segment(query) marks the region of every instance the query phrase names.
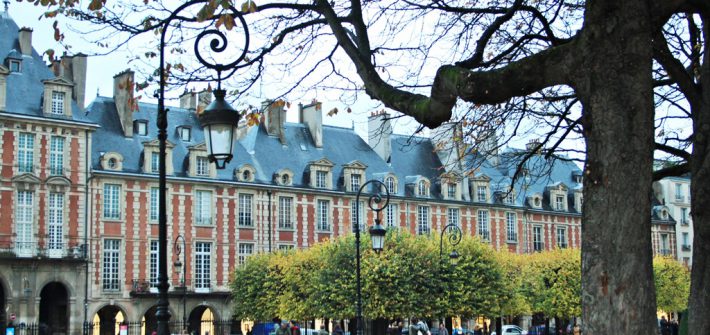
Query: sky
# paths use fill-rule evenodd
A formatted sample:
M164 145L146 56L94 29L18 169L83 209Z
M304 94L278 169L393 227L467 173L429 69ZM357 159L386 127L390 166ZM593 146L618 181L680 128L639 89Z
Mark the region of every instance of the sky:
M347 106L334 99L328 99L333 96L333 92L308 92L312 96L304 101L290 101L292 106L287 113L287 122L297 122L297 103L309 104L313 98L323 103L323 124L349 128L353 127L358 134L365 139L367 138L367 117L372 112L383 108L379 103L365 97L360 99L353 105ZM120 50L105 56L90 56L87 61L86 106L88 106L97 95L111 97L113 88L113 76L130 67L127 60L132 56L128 50ZM41 54L48 49L55 49L59 55L65 50L53 38L54 32L52 27L53 19L40 18L44 12L42 6L33 6L28 3L11 1L9 7L9 13L13 20L21 27L29 27L33 29L32 44L36 51ZM68 31L64 31L66 44L73 46L73 53L81 52L91 54L91 44L83 39L81 35ZM410 117L403 117L393 122L395 133L410 135L419 125ZM141 98L142 102L156 103L155 99L144 94ZM325 114L336 107L339 112L332 117ZM265 95L259 87L257 95L262 95L264 100L274 98ZM166 105L178 105L177 101L166 101ZM352 112L345 112L349 106ZM428 135L428 130L421 134Z

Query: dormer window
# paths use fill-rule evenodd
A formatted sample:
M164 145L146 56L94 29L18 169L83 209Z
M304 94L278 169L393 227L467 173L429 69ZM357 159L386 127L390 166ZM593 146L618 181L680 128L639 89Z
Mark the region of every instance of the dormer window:
M240 181L245 182L253 182L255 177L256 171L252 166L248 164L244 164L244 165L237 169L235 169L235 178Z
M420 180L417 185L418 193L419 196L424 197L428 196L429 194L429 190L428 183L424 180Z
M477 187L477 201L482 202L486 202L487 200L487 187L485 186L480 185L478 186Z
M508 204L513 204L514 202L514 191L512 190L507 190L503 195L503 203Z
M195 172L197 176L208 176L209 174L209 162L207 158L207 157L202 156L198 156L197 158L196 156L196 167Z
M147 134L147 121L143 120L138 120L136 121L135 122L135 128L137 135L144 136L148 135Z
M350 188L352 192L357 191L360 189L361 179L361 175L357 174L351 174L350 177Z
M116 169L118 165L117 159L115 158L110 158L107 163L110 170L111 169Z
M281 169L274 174L274 182L280 185L289 186L292 184L293 180L293 172L292 172L288 169Z
M287 174L285 174L281 176L281 184L284 185L289 185L291 183L290 180L290 176Z
M185 142L189 142L191 139L191 129L190 127L186 127L182 126L178 128L180 139Z
M387 190L390 194L396 194L397 190L396 183L394 177L390 177L392 176L385 178L385 183Z
M315 187L318 188L326 188L327 182L327 171L316 171L316 180Z
M450 183L448 183L447 186L447 195L448 199L456 199L456 184Z
M157 152L153 151L152 153L151 151L151 172L154 173L158 173L159 171L159 152Z
M9 68L11 72L15 72L17 73L21 72L21 61L19 60L12 59L10 60L9 61Z
M251 171L247 170L244 170L242 173L242 180L249 181L247 180L251 180Z
M54 114L58 115L62 115L64 114L65 92L53 91L52 94L51 109L51 113Z
M123 157L119 154L115 152L109 152L101 155L101 165L103 169L108 170L118 171L122 170Z
M555 208L556 210L561 211L565 210L564 201L565 201L565 197L562 195L556 195L555 198Z

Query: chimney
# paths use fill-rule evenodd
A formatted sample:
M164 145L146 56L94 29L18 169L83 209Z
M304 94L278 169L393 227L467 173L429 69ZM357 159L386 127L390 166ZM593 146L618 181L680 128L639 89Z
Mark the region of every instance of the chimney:
M495 166L499 165L500 161L500 157L498 155L498 146L497 137L495 129L489 128L481 131L479 137L480 145L480 152L487 159Z
M368 118L368 143L378 155L386 162L390 163L392 149L391 146L391 136L393 132L390 120L390 115L383 110L372 112Z
M74 99L81 110L83 111L85 106L86 85L87 69L87 55L80 53L71 57L72 79L74 86L73 95Z
M310 104L305 106L299 103L299 119L301 123L306 124L311 134L315 147L322 148L323 144L322 133L322 104L314 99Z
M124 132L124 136L129 137L133 137L133 123L132 114L136 104L133 93L134 89L134 72L128 69L114 76L114 86L113 90L115 106Z
M18 37L19 41L20 51L23 55L32 56L32 34L33 30L30 28L24 27L19 29Z
M537 149L536 153L540 153L542 148L538 148L538 147L540 144L539 139L531 139L526 145L526 150L530 152L534 151Z
M262 102L262 107L264 118L264 124L268 135L278 137L282 145L287 145L283 126L286 119L286 111L283 105L280 104L271 100L266 100Z
M208 89L203 90L197 94L197 106L196 110L198 114L202 113L206 108L212 101L212 97L213 95L212 91Z
M195 92L189 91L185 91L180 97L180 108L191 110L196 110L197 105L196 103L197 95Z
M431 139L437 154L444 167L445 171L457 171L461 173L463 169L459 158L464 151L462 135L463 132L461 124L456 122L447 122L432 130Z
M51 64L49 66L52 72L55 76L56 77L61 77L62 75L61 62L59 58L54 58L56 59L51 60Z

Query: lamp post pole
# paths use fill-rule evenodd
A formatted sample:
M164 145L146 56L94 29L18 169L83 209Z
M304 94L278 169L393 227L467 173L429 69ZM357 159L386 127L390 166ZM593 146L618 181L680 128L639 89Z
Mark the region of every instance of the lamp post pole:
M272 198L272 192L271 190L267 190L268 200L268 249L269 253L273 252L272 251Z
M186 242L184 237L182 234L178 234L175 240L175 245L176 255L178 260L181 253L182 253L183 258L182 262L177 260L174 265L182 268L181 285L183 290L182 301L182 313L183 329L187 330L186 321L186 295L187 291L186 284L186 269L187 265L186 260Z
M238 125L239 115L224 99L225 92L221 87L221 80L234 74L238 67L238 63L244 60L248 49L249 37L246 21L240 12L230 5L223 9L228 12L237 24L242 26L245 38L244 49L236 60L227 64L215 64L205 60L200 53L204 49L199 49L199 45L203 38L209 36L213 37L209 46L211 52L218 53L223 52L228 42L227 37L220 31L211 27L206 28L194 38L194 48L195 56L202 65L217 72L217 90L214 90L215 99L199 117L200 124L207 130L206 143L210 153L208 157L210 161L215 163L218 169L223 169L232 157L232 146L234 139L234 133L233 128ZM165 91L169 74L166 70L165 61L166 34L175 19L187 22L194 22L179 15L186 8L205 3L210 0L191 0L179 6L160 24L159 65L159 80L157 121L159 146L159 193L158 206L159 210L158 221L158 269L158 301L156 307L157 335L170 335L169 324L170 316L168 294L169 285L167 258L167 238L166 159L167 129L168 125L167 116L168 110L165 106ZM224 77L223 72L227 73Z
M354 223L356 251L356 290L357 294L356 309L356 319L357 335L363 335L362 295L361 284L361 264L360 241L360 196L370 183L376 191L368 197L368 207L375 212L375 225L370 228L370 232L373 250L377 252L381 251L384 245L384 238L386 231L380 223L380 212L389 205L389 193L384 183L378 180L371 180L364 183L359 189L356 196L356 215L356 219ZM381 192L384 191L384 200Z

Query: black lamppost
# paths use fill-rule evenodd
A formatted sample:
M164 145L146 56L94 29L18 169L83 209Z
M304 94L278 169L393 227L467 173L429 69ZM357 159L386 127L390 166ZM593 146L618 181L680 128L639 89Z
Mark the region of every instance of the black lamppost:
M450 223L443 228L441 232L440 243L440 258L443 258L443 248L444 234L448 231L449 233L447 237L450 245L454 247L460 243L462 238L462 231L459 226L453 223ZM459 255L458 253L454 248L449 255L450 260L453 265L456 265Z
M204 37L212 37L209 44L210 52L217 53L223 52L226 48L228 40L224 33L214 28L205 29L195 37L194 50L197 60L205 67L217 72L217 89L213 91L215 99L199 116L199 120L206 133L205 138L209 153L209 160L215 163L218 169L223 169L232 157L235 130L239 120L239 115L225 100L226 91L221 88L221 80L227 78L235 73L238 68L238 63L244 59L248 50L249 36L245 19L237 9L230 5L225 9L234 21L235 25L241 25L245 36L245 45L240 55L235 61L228 63L210 63L200 53L199 45ZM167 258L167 230L166 171L167 111L165 107L165 90L169 73L166 69L165 60L166 32L172 27L173 20L178 19L180 25L186 22L199 22L199 19L189 19L179 14L184 10L195 5L206 3L210 0L192 0L181 5L176 9L160 24L159 69L158 113L157 118L159 149L159 251L158 301L156 311L156 318L158 322L157 335L170 335L169 324L170 316L168 294L169 284ZM212 16L213 20L221 16Z
M174 262L174 266L179 274L181 271L181 279L180 281L183 292L182 299L182 315L183 327L186 331L187 327L186 322L186 295L187 291L186 282L186 269L187 265L186 260L186 242L184 237L182 234L178 234L175 240L175 247L174 245L177 260ZM182 252L182 263L180 260L180 255Z
M364 183L357 192L356 199L356 222L354 223L356 250L356 282L357 298L356 317L357 335L363 335L362 299L361 284L361 264L360 241L360 196L368 185L372 184L375 191L370 196L368 200L368 207L375 212L375 224L369 230L372 243L372 249L378 253L383 250L386 232L385 228L381 225L380 216L380 212L388 206L389 200L389 192L384 184L378 180L371 180ZM381 192L384 191L384 200Z

